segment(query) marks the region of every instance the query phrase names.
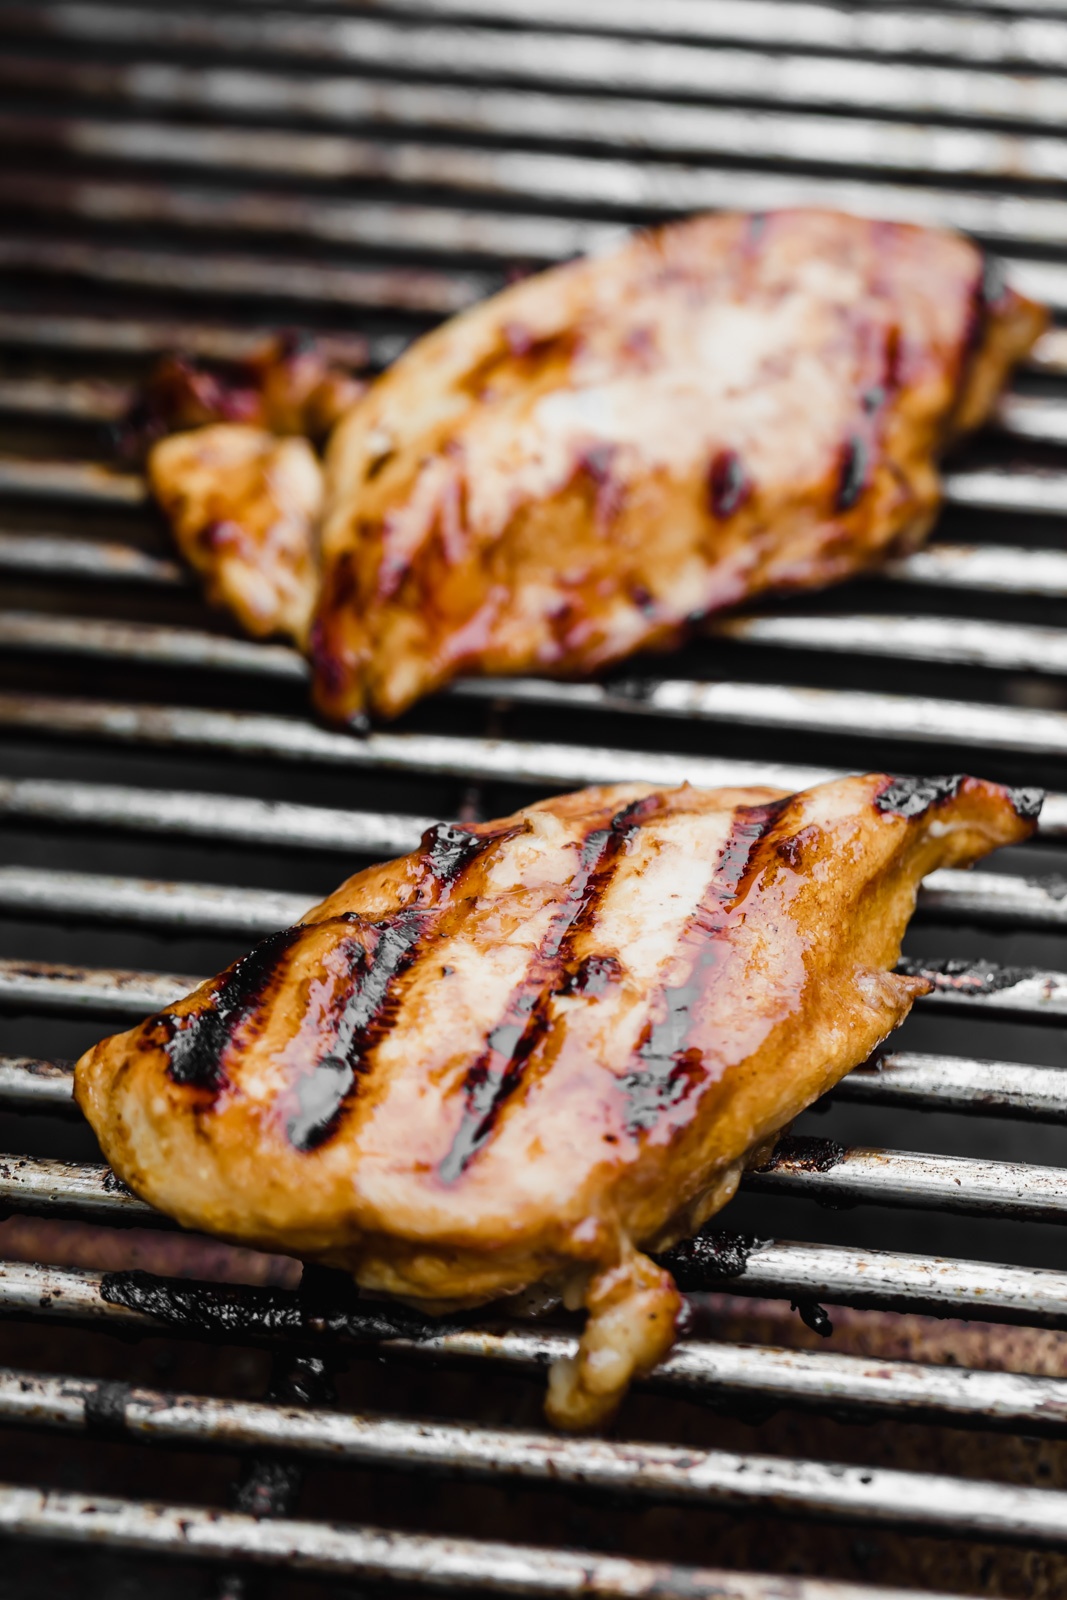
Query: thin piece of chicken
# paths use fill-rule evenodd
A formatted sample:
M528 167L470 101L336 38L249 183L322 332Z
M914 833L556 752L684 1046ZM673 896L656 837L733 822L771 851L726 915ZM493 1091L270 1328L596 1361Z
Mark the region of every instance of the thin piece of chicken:
M936 460L954 436L983 422L1011 368L1043 330L1046 312L1005 287L976 244L954 233L813 211L697 218L637 237L613 255L574 262L518 284L449 322L412 346L341 420L328 447L322 588L311 643L316 705L336 722L395 716L420 697L465 673L584 675L645 648L671 646L713 613L761 594L829 585L923 539L940 502Z
M92 1048L76 1066L75 1093L116 1173L137 1193L185 1225L349 1270L362 1286L441 1312L548 1284L589 1314L577 1358L552 1369L547 1409L562 1427L592 1427L612 1413L633 1375L648 1370L671 1345L681 1300L670 1276L644 1254L690 1234L731 1198L743 1170L800 1111L866 1058L930 985L892 972L921 877L935 867L968 863L1032 831L1041 796L967 778L918 781L877 774L843 779L789 797L771 789L595 788L532 806L500 822L431 828L418 852L353 877L295 928L279 933L167 1011Z
M176 543L189 564L204 577L208 600L231 611L246 630L258 638L283 633L304 645L318 589L317 525L322 504L323 472L309 442L303 437L280 437L252 425L216 424L172 435L153 446L148 465L150 485L171 525Z

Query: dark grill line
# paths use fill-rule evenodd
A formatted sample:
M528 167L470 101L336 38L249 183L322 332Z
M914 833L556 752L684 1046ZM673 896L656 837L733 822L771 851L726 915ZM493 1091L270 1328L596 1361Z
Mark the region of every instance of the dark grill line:
M663 805L659 796L653 795L627 806L613 817L609 826L589 831L580 845L577 870L522 983L512 993L504 1016L488 1036L487 1047L468 1068L463 1088L466 1107L451 1146L438 1171L443 1183L455 1183L493 1132L503 1106L522 1083L527 1064L550 1026L550 1003L556 993L566 992L582 979L572 971L577 934L590 925L612 879L616 862L643 821Z
M737 807L732 828L699 905L682 934L680 943L694 952L689 974L679 983L665 985L653 1003L653 1012L636 1051L641 1063L620 1078L627 1100L627 1124L632 1133L654 1127L664 1110L684 1100L703 1075L702 1051L690 1044L693 1013L720 958L719 939L732 912L759 864L757 847L794 798L790 797L764 805Z
M343 919L360 925L360 933L337 947L345 969L331 1003L332 1042L296 1085L297 1108L286 1130L293 1147L304 1152L320 1147L335 1132L360 1076L366 1073L369 1055L392 1021L396 1009L398 982L418 958L422 939L432 929L443 906L441 900L488 847L511 835L514 829L479 835L445 822L428 829L422 840L422 863L428 882L420 887L420 894L428 893L438 903L409 906L387 920L366 925L355 913Z

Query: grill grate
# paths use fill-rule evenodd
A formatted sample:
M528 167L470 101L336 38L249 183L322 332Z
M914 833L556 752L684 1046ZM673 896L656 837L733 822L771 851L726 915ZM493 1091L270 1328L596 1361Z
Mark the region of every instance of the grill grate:
M1067 316L1067 14L1060 0L950 0L844 9L810 0L317 0L298 7L221 0L215 6L1 2L0 345L0 1014L0 1257L0 1423L48 1489L0 1483L0 1531L35 1551L11 1593L49 1594L43 1547L114 1553L97 1592L169 1594L171 1556L219 1567L216 1595L246 1593L231 1567L251 1565L281 1598L300 1574L462 1593L847 1600L921 1591L1054 1598L1067 1592L1067 1178L1064 1173L1067 872L1067 326L1048 333L986 436L952 464L937 539L880 577L718 628L668 663L645 660L606 684L467 683L362 742L310 722L299 657L237 638L203 608L156 526L140 477L113 465L105 436L158 351L233 358L294 319L316 331L336 358L379 370L420 330L531 267L615 242L625 226L701 207L826 202L869 214L962 225L997 248L1012 282ZM72 1107L68 1062L99 1030L165 1005L249 941L293 920L358 861L409 850L435 816L494 814L548 789L630 779L801 786L839 770L972 768L1051 790L1036 843L977 873L938 872L923 889L907 960L936 982L891 1053L853 1076L745 1186L720 1229L671 1257L696 1325L626 1406L618 1440L560 1440L531 1425L544 1367L574 1341L566 1327L484 1321L428 1325L399 1306L373 1306L284 1264L186 1240L113 1180ZM211 1462L248 1458L229 1509L179 1463L195 1447ZM338 1403L283 1381L310 1353L341 1374ZM251 1395L219 1376L224 1351L255 1363ZM281 1458L310 1473L304 1501L275 1468Z

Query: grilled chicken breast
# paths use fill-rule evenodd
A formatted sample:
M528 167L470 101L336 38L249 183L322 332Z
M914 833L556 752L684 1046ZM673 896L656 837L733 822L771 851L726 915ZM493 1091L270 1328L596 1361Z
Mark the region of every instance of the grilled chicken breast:
M534 805L500 822L432 828L412 855L356 875L292 929L275 935L175 1006L92 1049L76 1066L76 1095L117 1175L182 1224L348 1270L368 1291L399 1296L432 1312L475 1305L542 1284L589 1313L577 1356L550 1373L548 1415L565 1428L597 1425L611 1413L633 1375L647 1370L670 1348L681 1301L670 1276L646 1255L691 1233L731 1198L741 1174L786 1124L876 1047L929 985L892 972L921 877L936 866L966 864L1031 832L1041 797L966 778L920 782L874 774L825 784L792 797L769 789L597 788Z
M463 673L584 675L646 647L668 647L714 612L764 593L831 584L925 537L939 505L937 458L956 434L982 423L1009 371L1045 326L1045 312L999 285L977 245L953 233L812 211L697 218L637 237L612 256L578 261L522 282L442 326L412 346L341 421L329 445L322 584L311 647L316 705L336 722L393 715Z
M278 437L262 428L243 424L218 424L174 434L158 443L149 454L149 484L168 518L181 554L204 579L208 600L230 610L247 631L257 637L284 634L304 644L318 590L317 524L322 504L322 469L310 444L304 437Z

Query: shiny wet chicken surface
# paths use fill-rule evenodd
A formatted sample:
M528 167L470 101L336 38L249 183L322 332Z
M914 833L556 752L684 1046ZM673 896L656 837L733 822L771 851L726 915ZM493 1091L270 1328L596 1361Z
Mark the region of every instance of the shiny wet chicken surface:
M390 717L462 673L585 675L642 649L671 646L707 616L762 594L826 586L921 541L939 505L938 457L955 436L982 423L1011 368L1044 327L1045 312L1002 286L978 247L959 235L829 213L799 211L695 218L636 238L612 256L576 262L529 279L446 324L410 348L341 421L328 448L320 597L310 641L316 703L331 720Z
M732 1196L741 1173L795 1116L874 1049L928 985L892 972L920 878L935 867L968 863L1033 831L1036 796L965 778L917 783L876 774L832 782L791 797L769 790L598 788L540 803L499 822L431 829L418 852L353 877L295 928L278 934L166 1012L93 1048L76 1066L76 1093L115 1171L139 1194L186 1225L351 1271L362 1286L441 1312L546 1285L589 1313L578 1356L551 1371L548 1414L563 1427L594 1426L611 1414L632 1376L650 1368L671 1345L681 1301L669 1275L646 1255L692 1233Z
M277 345L222 379L172 359L155 374L136 424L144 437L193 428L157 444L149 457L149 479L187 558L205 578L208 595L256 634L285 633L312 656L315 703L334 722L390 717L464 673L586 675L643 649L671 647L712 614L763 594L831 585L924 538L939 506L938 458L954 438L985 420L1011 368L1044 328L1045 311L1003 287L979 247L957 234L817 211L700 217L637 237L615 254L547 271L495 296L418 341L367 391L306 349ZM297 465L294 433L320 440L334 423L323 489L309 448Z

